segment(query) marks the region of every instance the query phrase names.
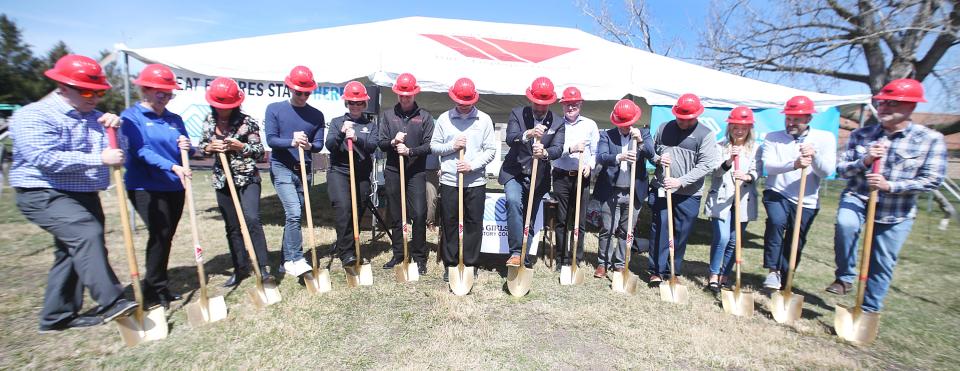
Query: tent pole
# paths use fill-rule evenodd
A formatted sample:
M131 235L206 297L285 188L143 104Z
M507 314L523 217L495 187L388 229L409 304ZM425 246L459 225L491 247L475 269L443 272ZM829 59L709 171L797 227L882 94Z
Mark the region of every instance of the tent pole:
M129 55L125 52L120 52L123 54L124 66L123 80L124 92L124 99L125 107L130 107L130 102L131 98L130 91L129 57Z

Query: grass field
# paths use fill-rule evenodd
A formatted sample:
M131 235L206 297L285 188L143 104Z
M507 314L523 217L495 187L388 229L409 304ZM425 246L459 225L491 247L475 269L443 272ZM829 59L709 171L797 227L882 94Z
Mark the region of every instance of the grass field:
M397 284L391 272L378 269L390 256L385 239L363 248L374 261L375 286L348 290L339 263L333 263L334 292L314 297L294 279L281 279L282 302L260 311L247 301L243 290L254 285L249 279L237 291L220 288L232 268L207 173L198 173L194 182L212 295L225 295L229 311L228 319L196 329L188 324L180 302L168 311L170 334L167 339L130 348L123 346L114 324L47 335L37 334L37 317L53 249L51 236L24 220L15 207L12 189L5 189L0 202L0 369L58 368L273 369L333 368L550 369L710 369L956 369L960 354L960 302L957 298L960 264L957 223L940 232L935 226L940 216L926 212L927 199L902 254L882 320L879 341L863 350L839 342L832 333L834 303L852 303L853 295L841 298L822 291L832 281L834 220L840 183L832 183L821 201L824 206L813 225L795 288L806 297L803 319L794 326L778 325L764 308L768 298L757 295L757 315L747 320L725 315L716 297L704 290L710 229L707 221L700 219L688 248L684 281L692 293L689 305L660 303L657 290L644 287L635 297L611 292L608 281L589 277L583 286L560 287L557 274L538 263L531 294L519 300L506 294L503 259L490 258L470 296L459 297L449 294L431 254L430 272L416 284ZM188 224L184 215L171 258L170 271L173 288L192 301L197 285ZM262 214L274 268L279 264L283 211L271 185L264 183ZM108 216L107 240L113 266L121 280L129 284L114 193L105 191L101 196ZM745 235L746 286L760 288L763 222L753 222ZM335 234L322 175L312 193L321 254L326 254ZM590 272L595 261L596 234L586 237ZM135 235L141 267L146 233L141 224ZM647 259L634 257L633 271L641 273ZM429 233L428 244L433 248L437 234ZM85 309L96 305L88 296Z

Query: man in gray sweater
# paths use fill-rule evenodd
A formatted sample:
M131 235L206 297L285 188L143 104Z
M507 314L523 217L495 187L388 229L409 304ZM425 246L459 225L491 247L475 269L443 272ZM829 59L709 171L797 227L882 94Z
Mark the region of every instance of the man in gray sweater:
M671 237L667 228L666 192L672 192L675 258L675 273L679 275L688 237L698 214L704 179L721 160L717 151L715 134L708 127L699 124L698 117L705 109L695 94L683 94L672 110L676 119L660 125L653 142L656 152L653 162L658 165L652 185L653 189L651 197L654 201L652 207L651 239L654 246L650 249L648 269L650 274L650 283L655 285L670 276L669 245ZM670 176L666 177L664 171L665 166L670 168Z
M440 196L441 216L445 243L441 255L445 266L452 267L459 261L459 235L463 236L463 258L465 266L474 266L479 257L481 246L486 183L485 168L495 157L497 140L491 118L474 106L479 97L473 82L466 78L461 78L449 89L449 95L457 106L441 114L435 122L430 145L433 155L440 155ZM463 174L463 224L459 226L458 183L460 174ZM444 272L445 282L448 277L446 268ZM464 154L463 160L459 159L461 150Z

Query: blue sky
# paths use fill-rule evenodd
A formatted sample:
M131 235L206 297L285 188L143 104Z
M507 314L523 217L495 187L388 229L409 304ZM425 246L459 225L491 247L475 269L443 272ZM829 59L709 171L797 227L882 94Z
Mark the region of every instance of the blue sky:
M474 2L460 1L330 1L270 2L184 1L180 0L147 2L110 0L82 2L74 1L22 1L0 0L0 11L13 19L23 31L25 41L32 45L36 54L44 54L58 40L64 41L76 53L94 56L102 49L112 49L114 44L122 42L131 47L157 47L287 32L375 21L408 16L424 16L571 27L594 33L600 32L591 19L582 14L574 0L532 1L491 0ZM696 52L698 33L708 12L709 0L649 0L650 12L664 40L679 40L683 45L683 55L690 56ZM860 94L869 92L864 84L840 82L835 85L834 94ZM797 88L814 89L805 81L778 81ZM622 2L618 0L606 0L612 12L621 10ZM936 110L928 106L920 110Z

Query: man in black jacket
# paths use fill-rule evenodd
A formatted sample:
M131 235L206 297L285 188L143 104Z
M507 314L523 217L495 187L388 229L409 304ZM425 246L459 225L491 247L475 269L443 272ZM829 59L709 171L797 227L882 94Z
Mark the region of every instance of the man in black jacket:
M409 247L411 257L418 264L419 274L425 274L427 269L425 244L426 222L426 204L425 167L427 158L430 154L430 143L434 127L434 121L430 113L417 105L415 98L420 89L414 76L408 72L400 75L392 89L397 94L399 103L394 106L392 110L386 110L381 114L378 146L387 156L384 175L392 236L393 258L383 265L383 269L390 269L403 260L403 239L407 238L408 234L404 227L408 221L402 220L401 209L401 202L406 202L408 218L412 219L412 240ZM401 200L399 156L404 156L406 200Z
M553 84L547 77L540 77L534 80L526 95L531 102L531 106L517 107L512 110L507 124L506 142L510 148L503 162L498 181L505 187L508 228L508 242L511 256L507 262L507 266L519 266L523 240L526 205L532 187L533 207L531 214L531 221L535 219L541 200L550 187L550 160L558 159L562 155L564 139L564 120L557 120L548 107L558 99ZM537 184L530 186L533 158L539 159L536 176ZM531 266L528 258L524 265ZM528 248L532 237L528 235Z

